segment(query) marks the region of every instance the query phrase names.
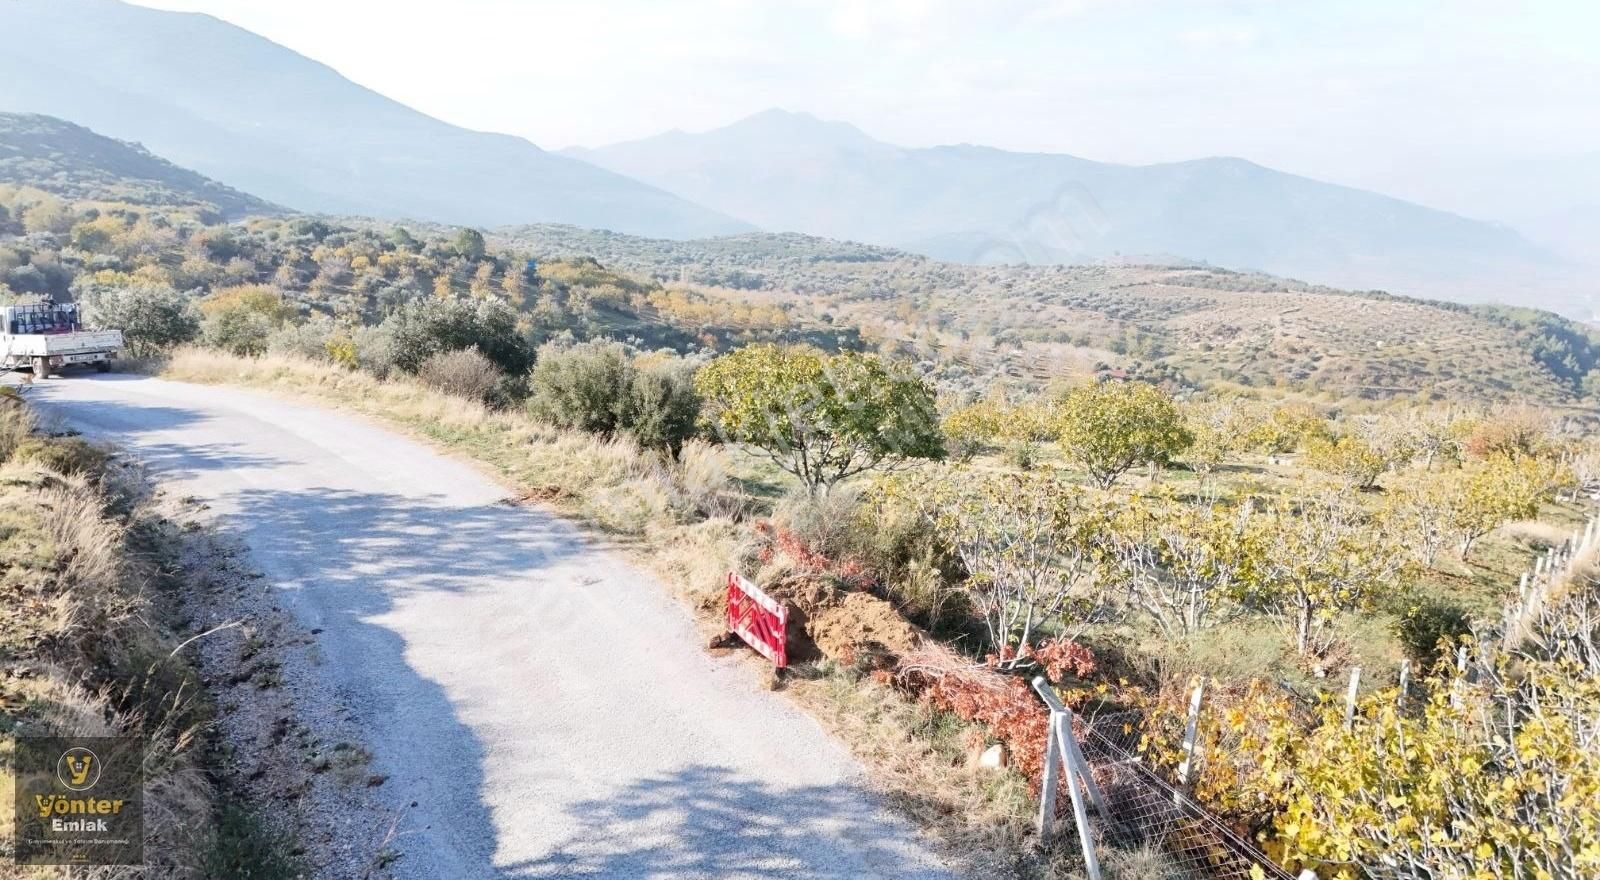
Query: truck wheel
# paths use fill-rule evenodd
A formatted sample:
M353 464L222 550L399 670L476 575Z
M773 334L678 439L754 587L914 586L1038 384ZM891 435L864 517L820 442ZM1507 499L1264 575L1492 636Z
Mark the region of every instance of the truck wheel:
M35 380L48 378L50 374L50 368L48 358L44 357L33 357L33 371Z
M95 364L96 371L100 373L109 373L112 369L112 363L108 361L100 361Z

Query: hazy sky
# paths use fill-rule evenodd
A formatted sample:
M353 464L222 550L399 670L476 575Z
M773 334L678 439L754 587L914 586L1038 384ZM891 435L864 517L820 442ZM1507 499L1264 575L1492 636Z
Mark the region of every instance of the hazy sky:
M706 130L774 105L853 122L876 137L911 146L966 142L1135 163L1225 154L1459 209L1475 173L1512 159L1600 152L1600 3L1499 0L996 0L495 0L140 0L141 5L212 13L329 64L356 81L455 124L524 135L542 146L596 145L676 128Z

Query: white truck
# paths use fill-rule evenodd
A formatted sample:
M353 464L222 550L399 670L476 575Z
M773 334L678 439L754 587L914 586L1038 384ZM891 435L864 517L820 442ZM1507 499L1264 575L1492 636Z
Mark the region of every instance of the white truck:
M91 330L83 329L76 304L61 304L46 301L37 303L9 305L0 308L0 369L31 368L35 379L43 379L69 365L93 365L99 372L107 372L123 346L122 331L113 329Z

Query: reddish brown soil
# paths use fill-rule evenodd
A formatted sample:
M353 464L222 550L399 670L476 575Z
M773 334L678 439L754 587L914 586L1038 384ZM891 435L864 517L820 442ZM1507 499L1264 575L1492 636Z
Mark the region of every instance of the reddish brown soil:
M766 591L790 608L789 655L792 662L803 662L821 657L850 664L868 661L872 666L888 665L901 655L915 649L926 636L922 631L905 620L889 602L867 593L842 589L822 577L796 577L765 587Z

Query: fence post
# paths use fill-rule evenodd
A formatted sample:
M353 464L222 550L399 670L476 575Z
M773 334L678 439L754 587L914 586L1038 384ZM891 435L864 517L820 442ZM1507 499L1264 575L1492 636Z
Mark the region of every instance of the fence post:
M1091 798L1097 812L1107 816L1105 800L1072 733L1073 715L1042 676L1036 676L1031 684L1050 710L1045 775L1041 787L1041 803L1038 827L1041 843L1047 842L1054 828L1058 771L1064 770L1088 880L1102 880L1088 819L1085 797Z
M1078 769L1078 775L1075 780L1069 774L1069 781L1076 785L1081 783L1089 798L1090 804L1101 817L1110 818L1105 797L1094 778L1086 758L1072 731L1072 721L1074 716L1070 709L1063 709L1061 714L1065 717L1067 734L1063 742L1071 754L1071 758Z
M1106 816L1106 800L1089 770L1087 761L1071 732L1071 722L1073 714L1060 699L1048 682L1041 676L1036 676L1031 683L1036 692L1046 704L1052 715L1065 715L1068 720L1066 735L1060 744L1064 754L1069 751L1072 758L1062 758L1068 762L1069 783L1073 781L1070 775L1071 761L1075 760L1082 773L1081 782L1086 789L1097 812ZM1050 723L1053 731L1054 720L1052 716Z
M1352 729L1356 706L1357 694L1361 671L1360 667L1354 667L1351 673L1349 685L1346 696L1345 715L1344 721L1346 730Z
M1052 709L1050 722L1048 726L1047 747L1041 787L1041 800L1037 826L1037 832L1041 845L1047 844L1054 831L1058 796L1057 791L1057 784L1061 769L1060 764L1060 756L1061 750L1057 741L1057 730L1054 721L1055 714Z
M1103 880L1095 851L1082 792L1075 777L1089 778L1088 767L1079 765L1077 751L1070 744L1072 740L1070 711L1052 712L1053 726L1057 729L1056 739L1063 747L1064 757L1068 770L1068 788L1088 880Z
M1204 679L1196 676L1196 683L1192 693L1188 709L1188 714L1182 746L1184 757L1178 769L1179 785L1184 788L1188 787L1192 770L1194 766L1194 758L1197 745L1197 728L1204 688Z

